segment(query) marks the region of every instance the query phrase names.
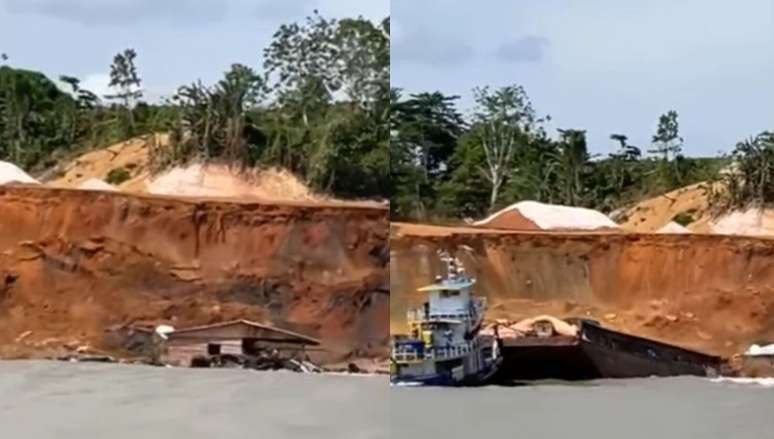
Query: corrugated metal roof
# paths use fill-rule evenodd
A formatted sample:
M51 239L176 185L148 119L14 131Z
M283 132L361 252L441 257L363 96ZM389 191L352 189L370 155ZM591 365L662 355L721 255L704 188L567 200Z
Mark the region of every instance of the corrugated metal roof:
M319 345L321 340L291 331L243 319L218 323L187 328L176 330L168 335L171 338L179 334L184 334L211 329L237 325L245 325L261 329L286 335L300 339L314 345Z

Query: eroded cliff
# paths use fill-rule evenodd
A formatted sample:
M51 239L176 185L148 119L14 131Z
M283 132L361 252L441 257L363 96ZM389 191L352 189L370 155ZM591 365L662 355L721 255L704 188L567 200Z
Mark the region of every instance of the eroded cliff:
M386 354L389 293L388 282L388 217L386 208L342 203L268 203L141 196L117 193L15 186L0 187L0 354L7 357L33 356L63 346L86 345L113 352L122 349L111 335L116 328L140 324L169 324L179 327L243 318L275 323L322 338L330 360Z
M590 316L613 328L723 355L730 355L745 350L753 341L774 340L774 240L714 235L667 235L611 233L524 233L466 228L450 228L402 224L391 227L391 332L405 331L405 309L421 303L422 297L412 291L417 287L430 281L439 268L435 252L440 246L453 251L466 263L467 270L477 277L479 292L489 298L491 318L518 318L547 313L559 316Z

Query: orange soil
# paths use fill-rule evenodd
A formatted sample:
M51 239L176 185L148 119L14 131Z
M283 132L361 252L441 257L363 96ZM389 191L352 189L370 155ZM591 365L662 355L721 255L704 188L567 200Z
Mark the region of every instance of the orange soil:
M626 219L621 225L625 230L639 232L655 232L672 221L675 216L681 213L688 213L696 220L688 226L689 230L701 233L712 232L710 222L712 217L709 211L706 183L693 184L641 202L626 211L622 216Z
M152 173L151 150L170 147L169 135L163 134L141 136L81 155L60 168L50 170L41 178L47 186L61 188L78 188L90 179L104 181L112 170L120 168L128 172L130 178L115 187L123 192L195 196L205 195L227 199L278 201L301 201L316 202L329 200L330 197L316 194L297 177L287 170L279 168L263 168L243 169L220 164L191 163L167 169L158 173ZM379 206L374 202L361 202L373 206Z
M269 322L322 338L331 362L348 358L386 355L389 292L387 286L388 210L343 203L264 203L182 199L24 186L2 186L0 190L0 357L31 357L83 345L115 353L121 351L110 331L124 325L136 324L184 326L205 324L237 318Z
M680 345L722 355L730 355L744 351L753 341L774 340L774 239L695 234L670 235L605 232L520 232L398 224L392 224L390 233L391 333L405 332L405 310L422 303L423 297L413 290L431 281L439 268L435 250L440 247L455 251L465 263L468 271L479 279L478 292L489 298L489 318L519 319L541 314L551 314L559 317L586 316L598 319L606 326Z

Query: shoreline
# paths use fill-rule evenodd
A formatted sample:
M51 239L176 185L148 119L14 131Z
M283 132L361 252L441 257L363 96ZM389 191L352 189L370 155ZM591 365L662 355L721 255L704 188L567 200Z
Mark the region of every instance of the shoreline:
M176 366L164 364L155 364L146 360L131 360L111 358L110 359L100 356L85 356L81 359L73 358L39 357L32 357L0 358L0 363L16 363L29 362L52 363L81 364L102 364L144 367L163 369L188 370L234 370L258 372L283 372L292 374L307 375L314 375L374 377L388 376L390 371L380 368L376 368L372 370L348 371L334 365L320 366L321 371L317 372L299 372L283 368L262 370L243 367L190 367Z

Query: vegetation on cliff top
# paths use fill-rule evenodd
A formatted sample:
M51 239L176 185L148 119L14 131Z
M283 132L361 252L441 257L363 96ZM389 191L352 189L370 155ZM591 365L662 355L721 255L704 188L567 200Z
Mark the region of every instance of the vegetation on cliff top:
M559 129L556 136L550 136L545 127L550 118L537 112L523 87L515 85L496 89L480 88L474 89L475 105L471 116L464 117L457 105L458 96L447 96L438 92L404 95L399 88L392 88L391 135L391 167L393 190L390 215L395 219L428 220L450 218L477 217L522 200L587 207L609 213L642 200L701 181L720 181L721 185L707 185L708 192L718 187L710 198L719 210L774 203L774 137L766 133L739 144L730 156L700 158L683 156L678 113L670 110L659 117L657 129L647 150L631 144L625 134L611 133L610 138L618 150L606 156L590 154L584 129Z
M40 171L77 152L102 147L140 135L161 132L171 132L171 146L152 149L152 162L158 169L195 159L224 162L246 166L282 166L302 177L313 189L345 197L389 197L389 17L376 24L362 18L334 20L315 14L304 22L281 26L264 52L263 72L242 64L233 65L215 85L198 82L180 87L173 97L163 102L143 102L142 78L135 61L141 55L130 48L117 54L110 69L111 86L115 93L103 97L82 88L77 77L61 76L59 85L41 73L11 67L12 60L3 54L0 69L0 160L12 161L31 171Z

